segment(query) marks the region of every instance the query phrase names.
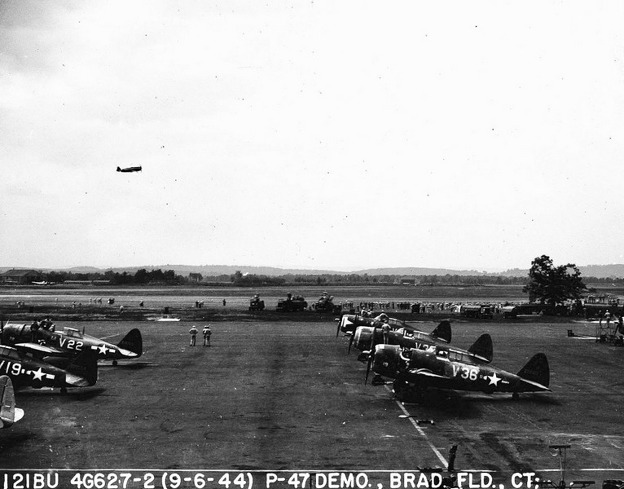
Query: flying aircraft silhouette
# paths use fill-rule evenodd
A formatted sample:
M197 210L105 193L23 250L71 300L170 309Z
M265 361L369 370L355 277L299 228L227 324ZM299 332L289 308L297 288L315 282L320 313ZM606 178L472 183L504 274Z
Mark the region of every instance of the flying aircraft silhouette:
M4 428L8 428L23 417L24 413L22 409L16 407L13 386L11 379L7 375L2 375L0 378L0 429Z
M112 360L115 366L120 359L134 359L142 356L142 335L138 329L133 329L116 345L83 333L76 329L67 327L62 331L53 331L42 327L34 328L33 325L8 323L3 326L0 337L3 344L12 346L20 350L30 352L37 356L74 356L87 351L94 352L98 360Z
M125 173L134 172L138 172L142 171L142 166L135 167L131 167L121 168L118 166L116 170L118 172L127 172Z

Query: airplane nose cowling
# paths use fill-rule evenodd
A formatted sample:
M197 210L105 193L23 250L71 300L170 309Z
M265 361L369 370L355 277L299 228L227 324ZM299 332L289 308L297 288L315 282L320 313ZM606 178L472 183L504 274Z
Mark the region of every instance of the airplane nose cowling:
M373 328L361 326L356 329L356 335L354 339L355 346L359 351L369 350L371 345L372 329Z
M353 331L354 327L354 316L352 315L343 315L341 322L340 328L343 333L347 333Z
M398 370L398 347L394 345L389 345L381 344L376 346L374 355L372 368L375 373L388 377L396 377Z

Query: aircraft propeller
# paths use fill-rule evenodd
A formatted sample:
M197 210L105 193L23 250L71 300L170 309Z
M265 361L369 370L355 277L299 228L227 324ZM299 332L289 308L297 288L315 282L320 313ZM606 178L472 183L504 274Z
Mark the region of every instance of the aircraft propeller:
M367 382L370 372L374 356L374 351L371 350L368 357L366 374L365 379L365 384L366 386Z
M342 318L338 318L340 319L337 319L337 324L336 339L338 336L340 331L342 320Z
M350 354L351 347L353 343L355 335L356 334L352 334L350 338L348 350L348 354Z

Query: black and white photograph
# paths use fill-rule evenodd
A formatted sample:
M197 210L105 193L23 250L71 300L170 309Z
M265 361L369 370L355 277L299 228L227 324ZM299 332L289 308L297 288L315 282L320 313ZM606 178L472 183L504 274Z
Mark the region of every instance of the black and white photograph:
M144 0L0 0L0 489L564 489L569 488L624 489L624 173L624 2L512 1Z

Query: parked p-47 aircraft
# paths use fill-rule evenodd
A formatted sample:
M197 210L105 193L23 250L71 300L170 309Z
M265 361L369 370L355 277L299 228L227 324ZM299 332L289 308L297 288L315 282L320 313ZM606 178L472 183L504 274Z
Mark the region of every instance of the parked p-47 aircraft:
M133 329L116 345L83 333L76 329L67 327L62 331L54 331L40 327L34 329L32 325L7 323L2 329L1 339L3 344L13 346L18 349L28 351L40 356L72 356L89 351L94 352L99 360L112 360L114 365L121 359L133 359L142 356L142 336L138 329Z
M541 353L534 355L524 367L515 375L494 366L480 363L465 352L446 346L432 346L421 349L404 349L397 345L380 344L376 346L374 354L369 362L374 372L385 377L393 378L395 395L400 399L406 400L412 397L420 397L427 388L470 391L481 391L486 393L503 392L512 393L515 399L519 393L549 391L549 366L546 356Z
M366 317L356 314L344 314L338 321L336 337L341 331L347 335L353 335L359 327L364 327L371 328L370 331L376 328L380 329L386 325L392 330L401 330L417 336L422 335L429 338L434 338L444 343L450 343L452 335L450 322L446 320L441 321L431 334L422 332L405 322L394 318L390 318L383 313L376 317Z
M411 329L401 328L385 332L381 329L363 326L358 327L351 339L356 349L373 353L375 345L382 344L398 345L403 348L422 349L436 345L454 351L462 352L469 356L478 363L490 363L493 358L493 346L491 336L487 333L480 336L467 351L456 347L451 348L444 339L440 339L440 329L448 328L450 339L450 325L449 321L444 321L431 333L426 333Z
M84 352L73 358L53 358L46 361L39 359L8 346L0 345L0 375L6 375L10 377L16 389L23 387L30 387L37 388L46 387L61 388L62 393L66 391L67 387L84 387L94 385L98 378L97 357L93 352Z
M2 375L0 378L0 429L4 428L8 428L23 417L24 413L22 409L16 407L13 385L11 380L7 375Z

